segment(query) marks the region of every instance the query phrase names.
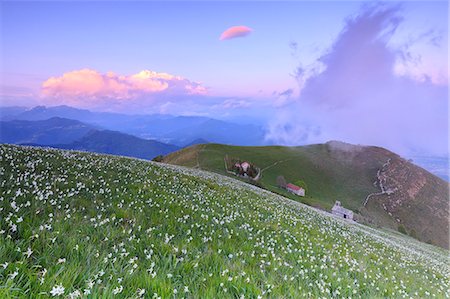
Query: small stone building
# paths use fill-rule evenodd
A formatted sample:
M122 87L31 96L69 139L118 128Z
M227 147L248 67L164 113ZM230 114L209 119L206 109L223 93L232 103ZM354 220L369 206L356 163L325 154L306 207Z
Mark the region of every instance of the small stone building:
M342 206L340 201L336 201L336 202L332 209L332 214L336 215L343 218L353 220L353 211L350 210L343 207Z

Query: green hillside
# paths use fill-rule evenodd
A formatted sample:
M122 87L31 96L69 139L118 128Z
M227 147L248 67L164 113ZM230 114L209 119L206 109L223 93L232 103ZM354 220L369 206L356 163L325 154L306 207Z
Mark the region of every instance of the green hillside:
M448 251L418 242L410 238L345 222L290 200L226 177L196 170L153 163L148 161L85 153L4 145L0 145L0 172L2 176L0 196L0 298L141 298L260 298L339 297L379 298L384 297L448 297L449 283Z
M312 203L325 209L331 209L335 200L339 199L346 206L354 210L358 209L366 195L378 190L372 183L379 166L386 161L371 161L373 165L369 165L368 169L356 169L342 161L337 160L330 156L325 145L314 145L306 147L288 147L276 146L250 147L230 146L215 144L207 144L185 149L167 156L164 162L193 167L194 166L226 175L224 164L224 156L227 155L249 161L262 169L262 176L260 182L265 188L288 196L294 199ZM276 179L278 175L283 175L288 182L294 182L301 179L305 181L309 191L306 198L300 198L285 192L276 186ZM194 150L196 155L191 154L192 160L188 159L178 164L176 156L182 156Z
M357 213L357 221L401 231L423 241L449 248L449 226L448 221L449 185L441 179L403 159L399 156L383 148L359 146L334 141L323 144L295 147L270 146L258 147L247 147L212 144L196 145L165 156L164 162L197 168L235 177L225 171L224 156L228 156L251 162L262 170L262 175L257 184L266 189L306 204L330 211L336 200L341 201L343 205ZM283 175L287 182L305 181L308 191L305 197L296 196L278 187L276 180L279 175ZM372 196L365 207L364 204L368 195L381 192L377 176L379 170L384 184L396 191L391 194L380 194ZM389 166L383 167L389 160Z

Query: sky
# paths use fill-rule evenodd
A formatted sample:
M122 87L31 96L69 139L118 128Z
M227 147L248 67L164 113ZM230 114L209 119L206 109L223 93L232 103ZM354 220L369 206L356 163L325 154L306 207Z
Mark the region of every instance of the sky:
M444 1L375 2L337 1L238 2L201 1L75 2L1 1L0 97L2 106L67 105L94 110L137 114L154 113L181 115L201 115L241 122L257 123L266 127L266 141L286 145L310 144L335 139L354 143L380 145L401 153L414 152L445 156L448 151L448 3Z

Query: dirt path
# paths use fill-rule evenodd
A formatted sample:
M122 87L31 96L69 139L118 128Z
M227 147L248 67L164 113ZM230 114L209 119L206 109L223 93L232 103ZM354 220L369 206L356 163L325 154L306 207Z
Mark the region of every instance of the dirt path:
M282 160L277 161L270 165L262 169L261 168L260 174L262 178L263 171L264 171L279 164L279 163L283 163L290 160L293 160L293 158L290 159Z
M370 197L380 195L389 194L387 195L394 193L394 190L386 190L383 184L383 179L381 175L382 172L389 166L391 159L389 158L386 163L383 164L381 168L381 169L378 170L377 175L378 184L381 190L381 192L373 193L369 194L366 198L364 202L364 206L366 206L370 198Z
M204 150L205 146L206 145L201 145L201 148L197 151L196 155L196 159L197 163L194 167L194 168L201 169L199 161L199 157L200 153Z

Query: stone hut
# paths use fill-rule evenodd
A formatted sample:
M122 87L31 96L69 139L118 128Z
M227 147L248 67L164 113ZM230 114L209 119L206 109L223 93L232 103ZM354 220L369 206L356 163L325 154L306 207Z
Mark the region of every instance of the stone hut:
M342 206L340 201L336 201L335 204L332 209L332 214L343 218L353 220L353 211L350 210L343 207Z

